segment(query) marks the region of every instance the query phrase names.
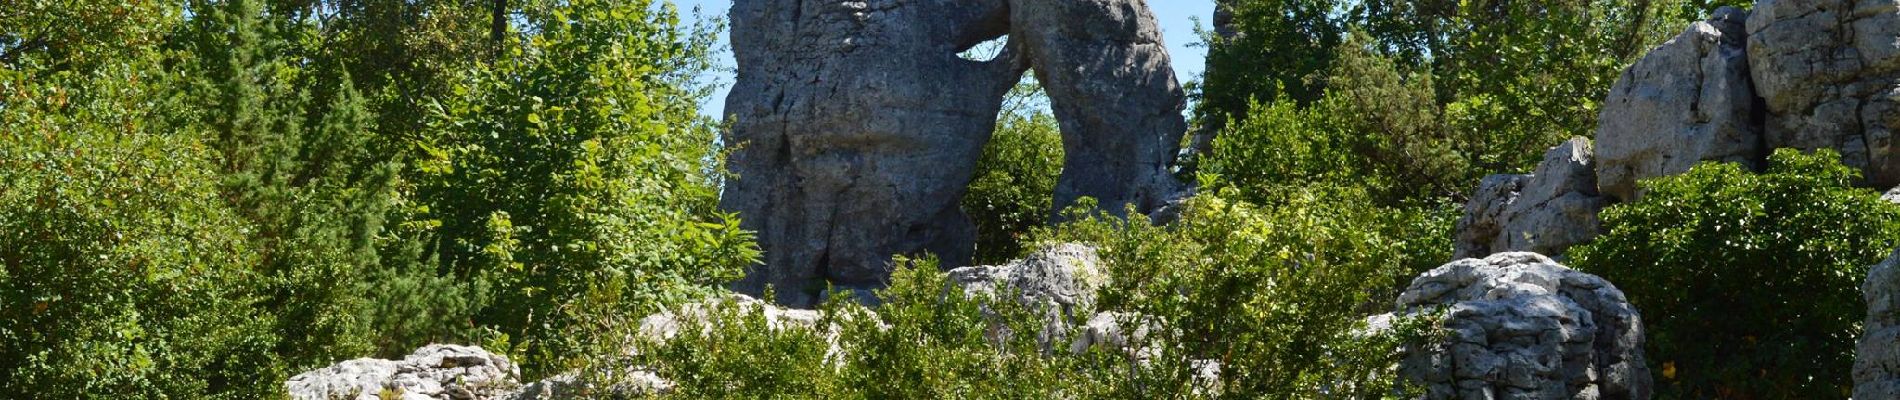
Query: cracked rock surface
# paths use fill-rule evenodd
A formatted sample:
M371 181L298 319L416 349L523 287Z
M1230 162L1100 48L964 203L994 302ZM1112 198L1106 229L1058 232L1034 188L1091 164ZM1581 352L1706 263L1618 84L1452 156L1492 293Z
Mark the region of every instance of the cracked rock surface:
M1599 235L1600 225L1598 215L1607 202L1597 191L1598 184L1591 142L1582 138L1573 138L1547 151L1532 175L1494 175L1486 177L1465 207L1465 214L1458 222L1455 258L1482 257L1501 252L1526 251L1544 254L1560 254L1571 246L1587 242Z
M1643 354L1643 331L1639 314L1615 286L1598 277L1569 269L1535 253L1503 253L1480 259L1465 259L1441 266L1416 278L1398 299L1398 308L1407 313L1443 311L1443 327L1450 332L1444 341L1409 350L1399 369L1403 376L1425 385L1428 399L1648 399L1651 393L1651 379Z
M1868 309L1863 326L1864 332L1857 345L1855 362L1852 372L1854 384L1853 399L1889 399L1900 398L1900 249L1890 258L1872 268L1862 288Z
M733 287L742 294L761 295L768 284L775 287L779 303L795 306L815 305L827 283L846 289L879 287L888 276L892 255L931 252L951 266L967 263L973 252L974 226L958 205L994 125L1004 93L1021 78L1024 69L1008 53L990 62L965 61L958 53L1008 31L1008 7L1004 0L946 1L737 0L731 10L731 39L738 67L736 84L727 100L730 128L723 141L735 147L727 163L736 176L727 183L721 206L742 216L745 228L756 231L766 260Z
M894 255L935 254L947 268L968 265L974 249L974 225L958 205L968 186L981 151L991 135L1005 93L1033 66L1050 97L1062 131L1067 159L1055 193L1057 210L1082 196L1091 196L1112 213L1131 203L1144 212L1164 204L1179 188L1167 171L1186 126L1180 113L1185 103L1153 16L1141 0L735 0L732 10L732 43L739 71L726 107L730 128L722 140L734 148L727 165L736 175L727 182L721 208L740 214L746 229L756 231L766 259L732 289L756 296L773 286L780 304L805 308L818 303L826 286L863 293L885 285ZM1007 49L990 61L970 61L958 55L976 44L1009 34Z
M1633 201L1638 197L1637 180L1683 173L1701 161L1739 162L1753 166L1764 154L1754 91L1750 81L1744 11L1726 7L1717 10L1709 21L1694 23L1684 32L1649 52L1620 76L1603 104L1596 134L1597 180L1603 193L1624 201Z
M1765 134L1768 148L1839 149L1846 164L1864 170L1867 185L1888 188L1900 183L1900 154L1894 146L1894 130L1900 123L1900 63L1900 3L1889 0L1758 0L1746 23L1748 56L1754 87L1768 109Z
M346 361L327 367L303 373L290 378L285 384L290 398L297 400L330 400L334 399L379 400L387 396L407 400L460 400L506 398L519 384L520 370L505 357L488 352L478 347L437 344L421 348L401 360L365 358Z

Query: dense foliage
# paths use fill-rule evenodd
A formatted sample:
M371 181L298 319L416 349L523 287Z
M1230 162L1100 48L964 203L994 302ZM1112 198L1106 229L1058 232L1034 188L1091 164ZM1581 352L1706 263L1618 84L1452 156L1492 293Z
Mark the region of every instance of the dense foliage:
M1006 292L1000 301L982 297L968 298L928 261L908 262L894 277L876 312L839 302L826 305L817 329L771 328L759 313L732 307L710 314L713 329L683 328L681 337L652 347L630 364L651 366L659 375L680 378L680 395L689 398L779 397L802 398L1230 398L1397 397L1407 389L1386 370L1395 360L1397 346L1428 331L1415 320L1384 334L1364 331L1368 311L1389 308L1391 274L1408 272L1406 246L1385 227L1405 223L1363 205L1363 194L1341 188L1290 195L1283 207L1268 208L1211 194L1190 201L1180 222L1164 229L1142 221L1077 214L1074 222L1038 230L1039 243L1082 241L1098 245L1110 282L1093 309L1058 314L1069 324L1080 324L1098 311L1117 312L1126 332L1150 326L1127 350L1098 346L1079 353L1068 347L1079 329L1043 342L1045 310L1019 304Z
M1480 176L1527 170L1546 146L1594 130L1597 104L1620 69L1656 42L1729 0L1523 2L1519 1L1226 0L1237 36L1214 38L1196 112L1215 140L1180 175L1198 190L1168 226L1049 207L1062 159L1061 133L1032 81L1013 91L962 204L979 228L978 261L995 264L1052 243L1080 242L1098 247L1109 282L1090 309L1058 314L1070 325L1110 311L1128 331L1145 331L1129 349L1068 350L1069 337L1040 337L1048 310L963 294L931 260L902 260L876 311L832 297L815 329L785 329L735 305L702 316L715 326L662 343L644 342L640 317L712 294L760 256L750 233L717 207L723 148L698 106L712 92L694 78L710 69L716 23L688 22L666 2L594 0L455 1L197 0L185 2L24 1L0 14L0 398L276 398L289 375L352 357L396 356L429 342L473 343L513 357L531 379L578 370L585 379L619 380L633 366L678 382L684 398L1404 398L1409 388L1390 372L1400 344L1431 333L1424 318L1384 332L1368 332L1365 317L1390 311L1395 293L1418 273L1449 260L1457 208ZM1663 398L1833 398L1843 394L1861 316L1858 281L1900 241L1900 208L1877 199L1834 154L1779 151L1760 174L1722 163L1644 183L1645 197L1602 214L1606 235L1569 253L1573 265L1616 282L1645 317L1649 356Z
M1683 175L1647 181L1642 199L1606 210L1602 217L1608 232L1594 242L1570 251L1576 266L1616 282L1644 316L1652 372L1658 373L1659 398L1835 398L1847 393L1856 339L1865 310L1859 287L1869 267L1888 255L1900 240L1900 208L1880 199L1877 193L1851 186L1859 179L1857 171L1841 165L1837 155L1827 149L1811 156L1784 149L1773 154L1766 172L1755 175L1734 164L1704 164Z
M709 292L758 256L734 217L716 211L714 126L696 111L705 91L689 80L709 67L710 25L684 25L672 8L647 2L579 1L504 3L496 10L454 3L258 2L235 0L169 5L83 2L71 8L37 2L0 23L0 263L0 398L271 398L287 375L347 358L401 354L430 341L480 341L525 361L532 376L578 364L607 340L594 323L612 314L641 314ZM495 30L471 28L497 10Z
M1057 122L1047 107L1047 98L1031 77L1011 91L999 116L995 132L983 151L970 185L961 205L971 215L978 229L976 262L980 264L997 264L1022 255L1029 231L1045 225L1053 214L1053 192L1063 164L1062 139Z
M1747 5L1745 1L1448 1L1233 0L1222 2L1233 14L1231 38L1210 35L1209 62L1197 109L1203 127L1227 135L1231 126L1259 115L1276 114L1257 107L1287 107L1324 116L1362 120L1358 126L1345 126L1356 139L1386 144L1349 149L1352 156L1379 167L1382 176L1417 175L1401 182L1422 187L1375 186L1375 192L1405 192L1414 197L1459 197L1484 174L1529 170L1543 149L1571 136L1592 134L1596 121L1598 104L1624 66L1692 21L1723 5Z

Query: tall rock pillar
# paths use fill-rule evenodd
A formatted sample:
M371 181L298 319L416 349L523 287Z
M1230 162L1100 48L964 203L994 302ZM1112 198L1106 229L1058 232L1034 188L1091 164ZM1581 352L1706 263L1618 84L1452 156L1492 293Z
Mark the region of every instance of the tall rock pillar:
M1162 206L1181 188L1169 171L1187 127L1182 115L1186 97L1177 81L1156 19L1142 0L1012 0L1011 5L1011 37L1028 56L1037 77L1052 100L1053 111L1060 124L1066 158L1053 201L1057 214L1081 197L1094 197L1108 212L1120 214L1123 204L1133 204L1144 213Z
M727 162L736 175L726 185L721 207L740 214L746 227L757 232L766 261L733 286L738 291L759 295L768 284L776 289L778 303L799 306L813 305L828 283L844 289L881 287L888 276L892 255L931 252L950 265L966 264L971 256L975 228L957 204L972 177L974 166L993 129L1003 94L1021 78L1024 66L1009 55L987 63L960 59L959 52L1008 32L1008 11L1004 0L736 0L731 11L731 38L738 66L737 81L726 105L730 127L723 140L735 149Z

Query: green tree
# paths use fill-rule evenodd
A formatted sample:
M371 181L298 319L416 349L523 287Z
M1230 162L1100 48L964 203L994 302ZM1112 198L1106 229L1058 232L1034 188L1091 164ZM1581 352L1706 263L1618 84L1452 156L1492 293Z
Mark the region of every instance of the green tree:
M697 113L697 102L705 93L689 80L708 66L710 32L681 26L676 10L647 2L573 1L524 4L524 35L489 68L479 71L442 103L419 166L418 199L427 210L418 216L433 224L431 250L443 269L461 278L492 281L495 301L480 311L476 323L505 335L534 372L559 372L563 362L580 356L594 338L571 335L564 329L588 317L574 312L580 299L614 281L624 282L616 312L642 314L704 293L733 278L758 255L750 234L739 229L735 218L716 209L714 125Z
M179 77L165 73L152 52L135 52L102 62L83 74L72 70L0 70L0 186L0 391L0 398L263 398L281 389L257 382L280 382L285 375L274 351L278 340L274 314L254 307L268 296L250 283L267 278L248 267L256 261L243 218L228 207L221 195L215 153L191 136L180 134L165 115L192 108L171 92Z
M1657 373L1659 398L1834 398L1847 393L1855 339L1865 310L1858 287L1870 266L1882 260L1900 240L1900 209L1867 190L1853 187L1859 173L1840 164L1838 155L1827 149L1810 156L1786 149L1775 152L1765 173L1753 174L1734 164L1703 164L1682 175L1643 182L1647 193L1638 201L1609 208L1602 216L1607 233L1593 242L1570 251L1575 266L1616 282L1644 314L1651 371Z
M978 230L976 262L986 264L1000 263L1023 255L1027 235L1034 228L1044 226L1051 215L1054 188L1063 164L1062 140L1057 122L1046 107L1046 100L1037 84L1029 82L1015 88L998 120L997 129L984 149L961 205L974 221Z

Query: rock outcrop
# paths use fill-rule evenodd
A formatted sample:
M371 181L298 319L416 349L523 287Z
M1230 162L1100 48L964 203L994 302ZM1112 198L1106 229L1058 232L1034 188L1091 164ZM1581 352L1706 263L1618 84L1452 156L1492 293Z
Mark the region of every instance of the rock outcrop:
M1891 399L1900 398L1900 249L1889 258L1872 268L1862 287L1868 311L1864 324L1864 332L1857 345L1855 362L1852 372L1854 384L1853 399Z
M1451 332L1445 341L1409 350L1399 369L1402 375L1426 386L1428 399L1647 399L1651 394L1651 376L1644 362L1642 326L1638 312L1629 305L1621 292L1604 279L1569 269L1541 255L1530 253L1501 253L1482 259L1465 259L1442 266L1417 277L1400 296L1397 306L1407 314L1443 311L1443 327Z
M767 259L734 288L755 296L774 285L780 303L797 306L814 305L828 282L842 288L878 287L888 276L892 255L930 251L952 265L968 262L973 251L974 227L958 205L1000 109L1002 95L1020 79L1025 67L1009 52L989 62L960 59L959 52L1009 32L1009 8L1005 0L948 1L904 0L871 2L847 1L737 0L731 10L731 38L738 68L737 79L726 106L731 127L723 140L736 148L727 162L736 175L727 183L721 207L741 214L747 229L756 231Z
M1747 50L1755 90L1768 108L1765 135L1768 148L1839 149L1845 164L1862 169L1868 184L1884 188L1900 184L1900 148L1895 148L1894 129L1900 128L1900 4L1890 0L1760 0L1747 20Z
M1064 165L1055 190L1052 213L1059 213L1081 197L1095 197L1107 212L1120 215L1127 203L1145 212L1162 206L1181 188L1169 171L1187 127L1182 113L1186 104L1184 92L1177 81L1157 22L1143 0L1011 0L1011 40L1020 45L1049 97L1060 127L1065 149Z
M387 397L409 400L458 400L511 398L519 383L520 370L505 357L490 353L477 347L438 344L421 348L401 360L390 360L367 358L346 361L324 368L296 375L284 383L291 399L299 400L330 400L335 399L378 400Z
M1482 257L1501 252L1529 251L1544 254L1560 254L1571 246L1591 241L1599 234L1600 224L1597 216L1607 202L1598 192L1597 172L1589 140L1581 138L1573 138L1547 152L1532 175L1493 175L1485 178L1465 207L1465 213L1458 223L1455 258Z
M1745 26L1746 12L1724 6L1709 21L1693 23L1686 31L1656 48L1622 73L1603 104L1596 136L1597 180L1602 192L1626 202L1638 198L1637 180L1679 174L1701 161L1737 162L1752 165L1765 156L1754 90L1750 82Z
M756 296L772 285L781 304L803 307L817 303L825 286L861 291L881 287L888 278L892 255L931 252L952 268L970 262L975 229L958 205L994 125L1004 94L1033 65L1052 99L1065 141L1065 169L1056 193L1058 208L1082 196L1093 196L1111 213L1131 203L1146 211L1166 201L1177 187L1167 171L1186 126L1180 113L1185 104L1153 17L1142 1L977 0L956 2L935 0L844 1L736 0L732 9L732 43L738 67L737 81L726 105L731 126L723 140L735 148L728 161L735 176L727 183L721 206L742 216L746 228L756 232L767 258L733 289ZM993 61L969 61L957 54L979 43L1009 34L1011 42Z
M1014 301L1032 311L1044 314L1044 324L1036 337L1045 352L1058 348L1074 332L1073 320L1093 313L1095 292L1107 282L1107 276L1094 248L1077 244L1058 244L1041 249L1022 259L1015 260L1003 265L956 268L947 273L951 282L964 290L966 296L981 297L1008 301L1002 296L1012 296ZM998 335L1008 334L1001 329L992 331ZM1116 327L1103 326L1099 329L1112 329ZM1084 350L1087 344L1076 344Z
M1882 197L1882 199L1893 203L1900 204L1900 187L1897 187L1886 192Z

